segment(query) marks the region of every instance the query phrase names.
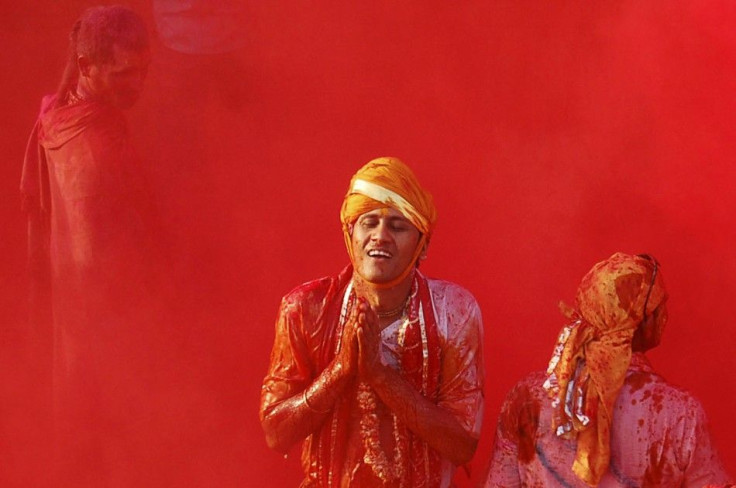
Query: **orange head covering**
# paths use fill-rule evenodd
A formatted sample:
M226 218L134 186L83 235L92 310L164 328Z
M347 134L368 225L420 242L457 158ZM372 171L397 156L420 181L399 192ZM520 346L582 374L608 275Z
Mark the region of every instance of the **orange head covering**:
M343 203L340 215L346 244L351 261L353 261L353 251L351 242L352 226L361 214L377 209L389 207L400 211L422 234L411 263L401 275L390 283L381 284L382 287L391 287L402 281L411 271L434 229L437 217L437 213L431 195L421 187L416 177L409 167L397 158L383 157L372 160L360 169L351 179L350 186Z
M610 461L610 428L615 400L622 385L631 360L633 335L645 316L651 314L667 296L660 273L654 275L655 261L649 257L616 253L608 259L597 264L585 275L577 291L576 306L569 315L574 321L562 329L547 371L548 377L544 385L553 401L553 428L558 435L577 440L577 452L572 468L577 477L592 486L596 486L607 469Z

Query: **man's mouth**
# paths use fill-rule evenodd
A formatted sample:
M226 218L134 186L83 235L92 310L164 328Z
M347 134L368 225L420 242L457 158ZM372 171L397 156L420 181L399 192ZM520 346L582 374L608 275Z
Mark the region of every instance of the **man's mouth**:
M372 249L367 252L367 253L369 257L383 259L389 259L393 256L392 255L391 253L385 250L379 249Z

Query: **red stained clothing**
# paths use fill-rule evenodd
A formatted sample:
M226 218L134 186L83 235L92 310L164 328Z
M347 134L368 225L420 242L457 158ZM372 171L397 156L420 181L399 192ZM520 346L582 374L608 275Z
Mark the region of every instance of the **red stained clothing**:
M611 462L598 487L702 487L708 484L722 484L729 480L710 438L707 419L700 403L687 392L669 384L654 372L643 353L634 353L626 374L626 378L614 405L610 439ZM575 440L566 440L555 435L551 427L553 412L551 401L543 387L547 375L538 371L521 380L507 396L499 418L492 456L483 487L588 487L571 470L576 453Z
M148 415L143 411L142 392L152 387L153 361L162 354L150 351L162 338L153 339L162 324L159 288L154 281L160 257L155 244L153 204L145 185L140 161L130 142L122 111L100 103L79 101L55 108L54 97L46 97L27 150L20 190L29 219L29 247L33 285L37 291L32 307L47 308L48 332L53 334L53 374L55 421L60 460L65 464L67 482L76 486L106 486L97 475L126 480L128 472L135 473L135 462L129 454L142 451L132 441L145 431Z
M106 105L86 101L55 107L53 97L45 97L42 110L28 146L21 184L21 190L29 216L39 215L44 229L30 247L45 250L52 290L54 322L66 324L64 334L70 337L89 333L83 327L101 314L109 318L111 311L119 311L145 298L150 291L151 264L155 263L152 200L145 184L140 161L129 140L126 122L121 111Z
M261 417L266 416L281 402L301 392L315 380L332 355L334 347L334 325L329 310L342 301L350 275L343 272L341 276L319 280L302 285L284 297L276 326L276 336L268 373L264 380L261 401ZM434 401L453 415L467 432L477 439L480 433L483 404L482 322L479 308L474 298L459 285L426 278L439 340L439 377ZM339 416L339 409L324 422L327 428L319 430L306 439L303 446L302 461L306 477L302 486L321 486L322 479L309 474L314 469L333 469L325 464L325 458L342 458L335 478L340 486L383 486L363 461L364 451L360 427L360 411L357 398L357 385L348 386L343 401L347 406L345 416ZM398 320L381 331L380 357L383 364L400 371L403 355L399 337L404 322ZM390 458L393 447L391 416L387 408L378 398L376 412L380 422L381 443ZM439 468L439 481L428 486L449 486L456 467L448 460L439 459L439 467L433 463L431 469ZM346 432L330 449L326 457L318 446L329 446L330 432L334 429ZM412 457L406 462L417 463ZM417 452L413 446L410 452Z

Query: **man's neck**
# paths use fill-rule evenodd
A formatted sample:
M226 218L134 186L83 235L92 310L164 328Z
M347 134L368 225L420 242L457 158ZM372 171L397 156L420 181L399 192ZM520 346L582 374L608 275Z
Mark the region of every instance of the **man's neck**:
M74 92L77 97L83 100L91 100L93 97L91 93L83 81L81 77L77 84Z
M395 286L388 288L381 288L365 280L353 271L353 286L357 295L366 298L371 306L379 315L382 319L383 314L395 312L396 317L385 316L385 318L396 320L403 310L403 306L405 306L412 286L415 272L411 272L405 279Z

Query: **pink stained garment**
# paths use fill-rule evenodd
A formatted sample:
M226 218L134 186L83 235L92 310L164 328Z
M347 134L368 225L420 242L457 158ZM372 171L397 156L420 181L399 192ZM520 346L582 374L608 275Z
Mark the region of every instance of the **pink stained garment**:
M339 278L328 278L304 284L284 297L276 328L276 336L268 373L264 380L261 401L261 417L268 416L275 406L289 398L300 394L320 373L320 364L326 364L325 353L334 347L330 320L322 320L323 313L329 317L330 301L341 301L344 288L337 285ZM482 324L479 307L472 295L458 285L443 281L427 279L440 338L440 377L437 393L437 404L452 413L465 430L477 439L480 434L483 405L483 391ZM345 422L338 427L345 432L345 439L337 442L334 448L335 456L344 457L337 477L340 486L382 486L362 460L364 451L360 431L360 416L356 399L357 392L354 385L345 395L344 401L350 404L346 418L330 417L328 421ZM398 369L400 349L397 345L400 320L382 330L381 361L390 367ZM302 452L302 463L307 477L311 466L323 464L318 446L330 439L327 431L317 431L305 440ZM377 412L380 420L381 443L389 453L393 450L390 421L386 406L379 400ZM455 468L449 460L440 459L440 482L429 486L449 487ZM306 478L301 486L321 486L319 481ZM341 288L335 294L328 293L331 288ZM326 295L334 295L332 299L324 300Z
M38 256L45 250L52 292L54 323L65 324L64 335L86 335L85 324L143 300L150 291L151 266L158 256L154 250L154 216L152 200L145 183L140 161L130 142L125 119L119 110L102 104L84 101L57 107L52 97L46 97L42 105L42 111L28 147L21 185L21 191L29 217L43 221L37 240L29 244Z
M671 385L653 371L644 354L634 353L625 381L614 405L611 432L611 458L608 471L603 475L599 487L700 487L714 483L725 483L729 480L710 438L706 416L699 402L686 391ZM576 453L575 441L559 438L551 429L552 410L551 402L542 386L545 380L544 372L536 372L521 380L507 396L500 415L490 464L481 487L563 487L584 488L588 486L574 475L571 469Z
M140 161L132 146L122 112L102 104L82 101L56 107L54 97L46 97L27 148L20 188L29 222L29 248L34 308L43 308L44 332L53 334L53 377L55 444L61 486L99 486L100 479L109 478L135 486L135 467L145 455L145 431L150 431L151 413L143 400L146 391L155 391L156 364L165 354L160 351L164 319L157 273L161 265L152 200L145 183Z

